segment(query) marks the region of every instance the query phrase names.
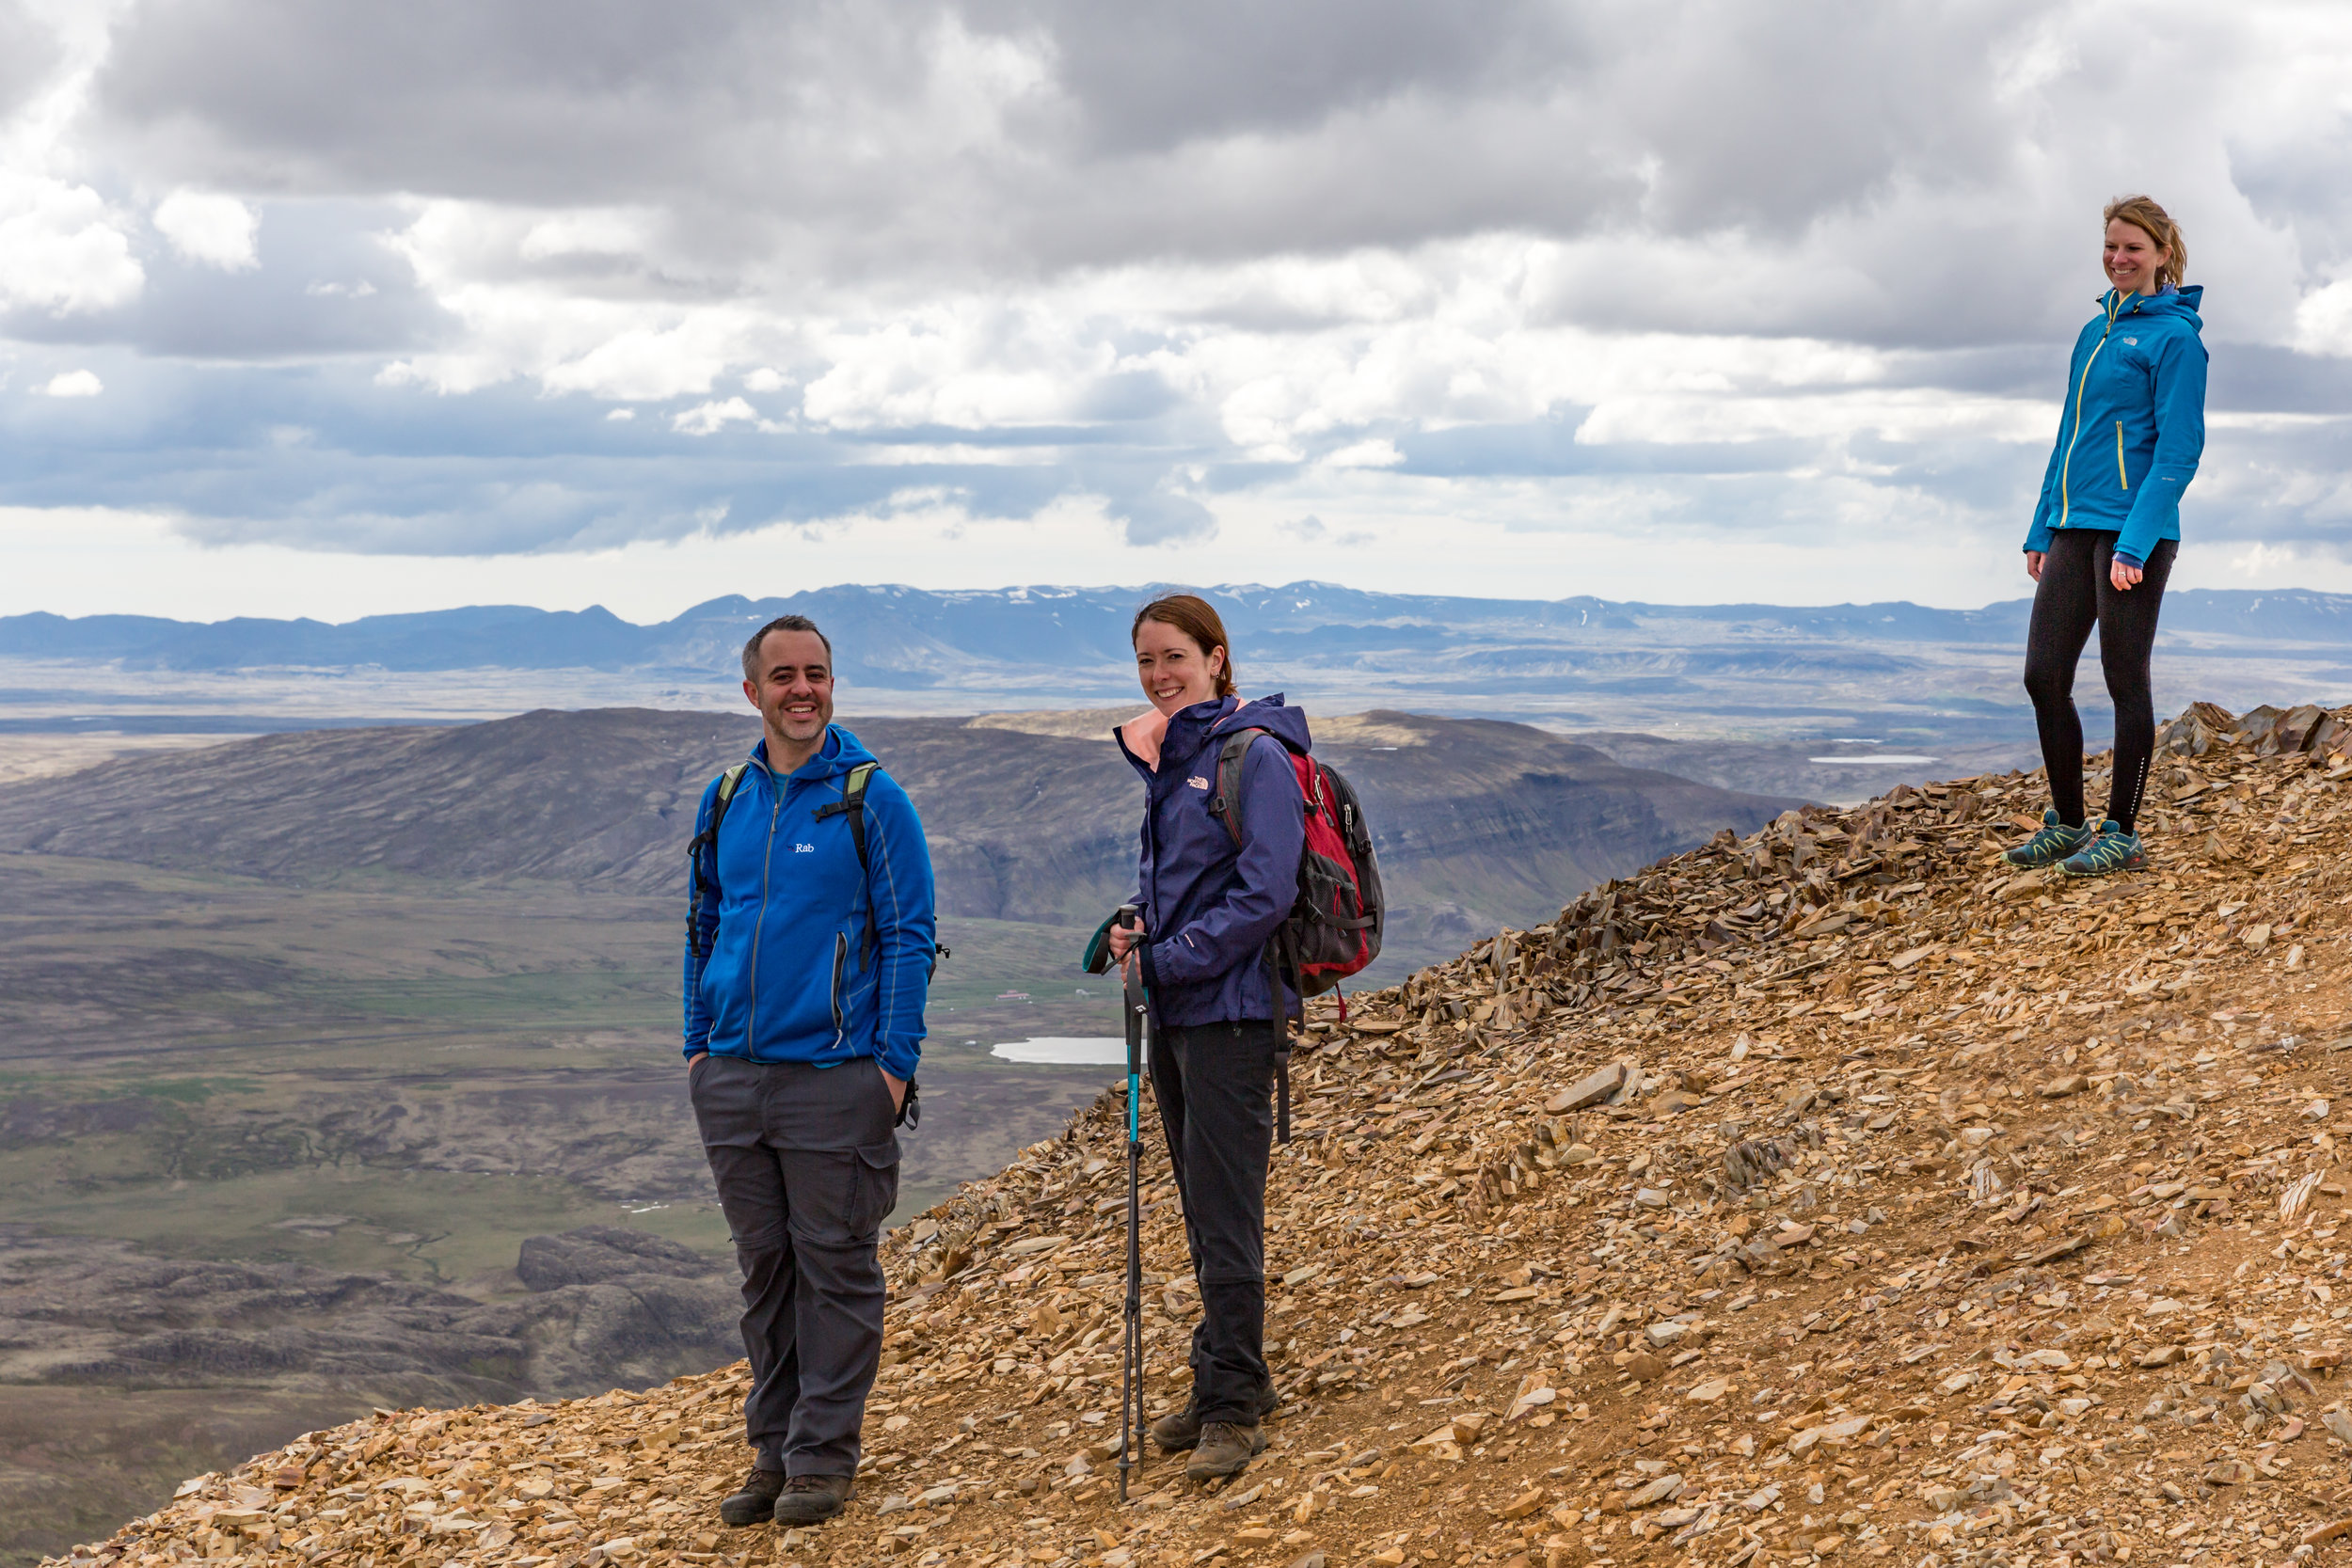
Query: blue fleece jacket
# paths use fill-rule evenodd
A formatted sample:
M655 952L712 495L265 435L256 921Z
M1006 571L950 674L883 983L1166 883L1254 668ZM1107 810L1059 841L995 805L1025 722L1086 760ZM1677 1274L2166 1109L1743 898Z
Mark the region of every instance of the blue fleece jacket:
M1147 807L1141 835L1138 902L1148 933L1142 966L1156 1022L1167 1028L1275 1018L1277 1002L1269 994L1263 950L1296 901L1306 808L1287 752L1308 752L1310 738L1304 711L1286 707L1279 694L1243 705L1234 696L1194 705L1170 718L1154 769L1118 741L1147 786ZM1243 760L1240 788L1241 844L1211 811L1222 742L1234 730L1255 727L1270 732L1254 738ZM1280 1005L1288 1015L1299 1011L1295 995L1283 985Z
M719 898L705 900L684 960L684 1051L828 1066L869 1055L900 1080L914 1077L925 1031L924 1006L934 956L934 881L921 824L905 791L882 770L870 776L863 808L871 871L863 874L845 812L819 818L818 810L841 800L848 772L873 758L852 734L835 725L808 762L781 781L770 772L763 736L724 816L716 847ZM709 822L718 788L715 779L703 796L694 829L698 836ZM868 951L868 907L877 941Z
M2208 356L2201 339L2201 286L2150 295L2106 293L2100 313L2081 331L2072 356L2066 402L2025 550L2046 553L2056 530L2072 528L2118 531L2115 553L2135 564L2143 564L2158 540L2180 538L2177 508L2202 455Z

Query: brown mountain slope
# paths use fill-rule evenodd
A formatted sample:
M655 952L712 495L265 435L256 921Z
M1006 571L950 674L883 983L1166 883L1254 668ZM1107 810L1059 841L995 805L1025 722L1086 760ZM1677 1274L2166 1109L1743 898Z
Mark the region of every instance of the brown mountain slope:
M1839 1555L1944 1568L2131 1562L2275 1563L2352 1528L2341 1452L2345 1178L2335 1166L2343 1090L2352 762L2327 752L2265 756L2234 728L2192 721L2168 730L2150 874L2081 887L2001 870L1994 850L2042 800L2034 776L1972 779L1841 813L1810 813L1679 856L1317 1024L1298 1065L1300 1136L1275 1162L1270 1335L1285 1401L1268 1452L1231 1487L1204 1493L1154 1455L1118 1505L1104 1437L1117 1437L1121 1153L1115 1098L891 1239L892 1329L857 1499L842 1520L808 1532L722 1531L712 1507L746 1462L735 1422L740 1369L562 1405L403 1413L307 1436L76 1555L143 1567L190 1556L289 1562L1103 1564L1806 1563ZM1172 1400L1192 1302L1163 1157L1148 1153L1151 1402Z

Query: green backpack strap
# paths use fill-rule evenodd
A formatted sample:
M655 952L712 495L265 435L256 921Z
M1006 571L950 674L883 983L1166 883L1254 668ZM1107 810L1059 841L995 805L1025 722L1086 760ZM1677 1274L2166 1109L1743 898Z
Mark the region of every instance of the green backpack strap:
M870 885L870 865L863 807L871 779L880 768L879 763L869 762L855 766L845 778L841 800L816 810L814 816L818 820L835 815L845 815L863 875L868 880L866 931L862 952L862 965L872 965L879 952L880 939ZM914 1130L919 1121L919 1084L910 1078L895 1124ZM948 956L948 947L934 942L933 974L939 958Z
M879 770L879 763L867 762L853 767L845 778L841 799L819 808L813 814L818 821L835 815L846 815L852 842L867 887L866 932L861 958L861 969L872 963L880 948L879 927L870 887L871 870L864 814L865 799L873 775Z
M868 762L855 766L845 778L841 799L818 809L812 816L818 820L836 815L847 815L849 828L863 875L868 879L866 933L861 964L871 964L881 943L870 887L870 863L864 813L865 800L872 778L880 769L879 763ZM933 972L939 959L951 956L946 944L933 943Z
M870 864L863 814L865 799L872 777L879 769L879 764L870 762L854 766L846 776L840 800L818 809L813 815L818 821L835 815L847 815L849 827L862 872L870 876Z
M690 905L688 927L689 945L698 959L707 956L700 951L699 912L706 895L715 900L720 895L717 872L717 844L719 832L729 805L749 768L748 760L726 768L719 777L708 825L690 841Z
M748 760L734 765L723 771L719 778L719 793L714 805L714 813L723 816L751 765Z

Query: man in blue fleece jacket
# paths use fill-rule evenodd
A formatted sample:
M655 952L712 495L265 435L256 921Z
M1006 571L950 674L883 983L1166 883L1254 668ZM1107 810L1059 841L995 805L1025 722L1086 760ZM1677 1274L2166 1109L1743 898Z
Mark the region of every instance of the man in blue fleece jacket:
M743 648L744 693L762 715L764 732L748 761L707 788L696 820L693 897L684 972L684 1045L692 1104L743 1275L742 1332L754 1381L744 1407L755 1465L743 1486L721 1503L725 1524L810 1523L840 1513L857 1469L864 1405L879 1367L886 1291L877 1251L881 1225L897 1199L899 1153L895 1132L917 1065L934 947L934 886L922 827L907 796L850 733L832 724L834 680L830 644L807 617L785 616L760 628Z

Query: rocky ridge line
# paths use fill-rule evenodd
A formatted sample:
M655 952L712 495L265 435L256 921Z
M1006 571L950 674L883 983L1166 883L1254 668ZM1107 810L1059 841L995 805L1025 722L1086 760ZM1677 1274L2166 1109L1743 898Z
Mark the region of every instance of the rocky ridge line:
M455 1411L386 1412L183 1485L174 1502L71 1560L143 1568L193 1560L317 1565L905 1562L922 1568L1243 1564L1809 1564L1842 1554L1930 1568L2077 1568L2090 1563L2274 1564L2310 1557L2352 1529L2343 1402L2345 1101L2352 713L2199 708L2166 727L2148 815L2154 869L2082 887L1999 867L1996 848L2036 822L2042 781L2025 773L1902 790L1851 812L1798 812L1583 895L1547 927L1501 933L1453 962L1317 1016L1293 1074L1304 1103L1270 1185L1270 1345L1284 1401L1267 1454L1226 1489L1188 1487L1177 1460L1152 1457L1115 1504L1122 1108L1113 1095L889 1239L892 1320L856 1501L822 1529L723 1531L712 1504L740 1476L739 1366L639 1394ZM1146 1191L1152 1406L1176 1398L1192 1299L1171 1189Z

